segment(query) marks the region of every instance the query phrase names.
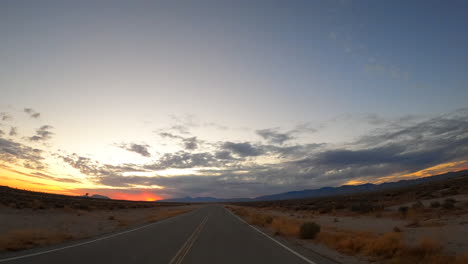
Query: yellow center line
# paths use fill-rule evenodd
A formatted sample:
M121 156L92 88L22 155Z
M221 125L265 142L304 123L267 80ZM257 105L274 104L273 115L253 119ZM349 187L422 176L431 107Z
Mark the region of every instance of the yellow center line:
M181 264L184 258L190 250L193 245L196 241L203 228L208 220L208 216L207 215L197 227L177 253L171 260L168 264Z

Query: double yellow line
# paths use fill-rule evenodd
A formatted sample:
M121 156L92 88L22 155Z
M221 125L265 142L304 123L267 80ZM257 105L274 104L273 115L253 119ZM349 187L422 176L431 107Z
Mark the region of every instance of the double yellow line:
M205 225L208 220L208 216L206 216L194 231L177 253L171 260L168 264L181 264L184 258L190 250L193 245L196 241Z

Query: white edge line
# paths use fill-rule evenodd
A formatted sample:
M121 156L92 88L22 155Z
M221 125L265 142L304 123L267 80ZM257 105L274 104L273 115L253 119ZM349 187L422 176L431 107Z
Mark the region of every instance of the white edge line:
M0 259L0 262L5 262L24 258L31 257L44 254L62 250L66 249L80 246L107 239L110 238L118 236L135 231L154 225L162 223L175 218L195 212L197 210L194 210L194 211L168 218L152 223L132 229L106 236L98 238L93 240L67 246L49 250L39 252L30 254L13 257L8 258L4 259Z
M310 264L317 264L317 263L310 260L304 256L290 248L283 244L277 240L271 237L257 228L251 225L241 218L229 210L225 208L229 213L258 232L276 243L293 254L300 258L306 262Z

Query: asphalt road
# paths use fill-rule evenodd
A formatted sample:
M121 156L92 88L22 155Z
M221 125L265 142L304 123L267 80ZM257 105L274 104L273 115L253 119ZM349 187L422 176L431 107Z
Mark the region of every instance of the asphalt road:
M0 263L19 264L74 264L107 263L119 264L128 263L150 264L161 263L175 264L204 263L238 263L247 264L252 263L329 264L333 262L310 251L292 244L285 241L279 242L247 224L219 205L211 205L199 209L193 212L134 229L92 239L45 248L20 252L14 254L0 255Z

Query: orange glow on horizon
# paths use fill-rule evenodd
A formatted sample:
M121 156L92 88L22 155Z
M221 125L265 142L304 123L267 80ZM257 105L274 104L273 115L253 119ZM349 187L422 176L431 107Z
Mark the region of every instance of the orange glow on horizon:
M140 201L155 201L163 199L163 197L156 195L146 190L142 190L134 193L125 193L115 189L99 190L95 190L84 188L67 188L66 185L58 182L55 184L50 184L48 180L31 178L28 173L23 172L18 168L13 168L6 166L0 166L0 186L2 185L18 189L30 191L74 196L81 196L86 193L104 195L114 199Z
M162 197L146 191L143 191L139 193L134 193L114 192L116 193L112 192L108 195L110 195L112 199L124 200L141 201L155 201L163 199Z

